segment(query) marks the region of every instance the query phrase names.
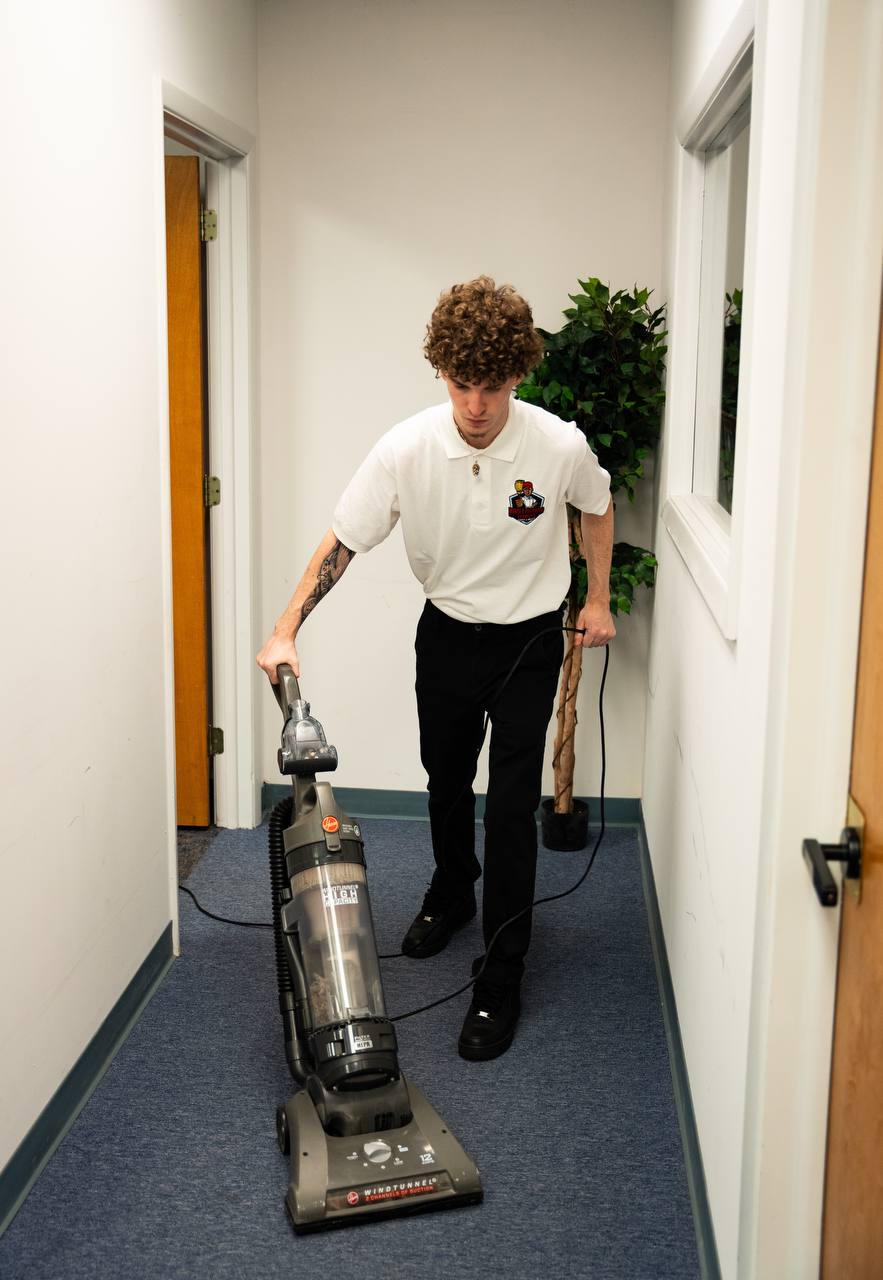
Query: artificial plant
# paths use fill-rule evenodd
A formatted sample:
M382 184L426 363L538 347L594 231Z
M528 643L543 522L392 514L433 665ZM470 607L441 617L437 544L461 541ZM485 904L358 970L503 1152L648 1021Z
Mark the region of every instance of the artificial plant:
M652 309L648 304L650 289L613 292L595 277L578 281L582 292L569 296L574 305L562 311L567 323L556 333L539 330L546 344L543 362L517 387L517 397L542 406L567 421L575 421L611 478L612 495L624 490L633 503L636 485L644 473L644 462L659 440L664 399L663 378L666 334L662 308ZM576 698L581 673L582 647L575 646L573 632L568 632L557 712L557 728L553 757L555 783L554 812L570 813L573 808L574 737L577 719ZM623 542L614 544L610 578L610 605L612 613L630 613L636 586L653 587L657 562L651 551ZM579 511L569 506L568 513L571 548L571 580L567 598L567 626L574 627L587 594L587 570L581 537Z

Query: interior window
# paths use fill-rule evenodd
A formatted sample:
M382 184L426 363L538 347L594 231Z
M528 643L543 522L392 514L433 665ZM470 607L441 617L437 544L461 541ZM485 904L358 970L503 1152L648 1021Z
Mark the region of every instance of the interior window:
M700 327L694 453L694 493L717 502L729 514L732 509L734 464L737 432L745 238L750 127L750 102L747 98L705 151L700 298Z

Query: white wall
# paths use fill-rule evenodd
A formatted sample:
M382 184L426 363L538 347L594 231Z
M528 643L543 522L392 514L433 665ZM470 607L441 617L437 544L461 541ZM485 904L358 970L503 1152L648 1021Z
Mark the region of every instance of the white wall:
M392 0L268 1L259 8L262 289L261 557L265 632L282 610L329 521L336 497L375 439L392 424L445 396L420 350L426 323L442 288L485 271L514 285L531 301L538 324L556 330L578 277L595 274L619 287L660 285L664 135L668 90L669 5L655 0L581 4L516 0L503 7L459 0L440 6ZM306 693L342 756L337 781L348 786L422 790L413 697L413 630L423 601L396 531L386 544L354 562L298 638ZM639 795L649 599L620 625L607 692L610 795ZM595 705L600 659L588 656L578 743L577 792L597 794L599 768ZM650 545L650 483L643 502L633 513L620 504L617 537ZM263 777L277 782L278 712L268 692L263 705Z
M774 515L764 473L778 442L773 438L758 452L746 483L753 496L749 533L760 555L748 556L738 643L726 641L661 522L656 540L660 566L652 627L643 806L723 1275L733 1275L738 1227L740 1173L766 695L766 653L771 622L771 550L774 545ZM739 5L678 3L674 23L672 121L669 137L669 218L665 288L673 299L672 360L687 339L677 320L675 218L680 150L674 126ZM751 130L752 165L756 167L763 143L763 66L756 62ZM660 467L660 508L666 496L671 434L690 428L666 414L664 451ZM757 319L763 304L749 292L750 262L745 272L745 302ZM740 400L739 431L745 433L750 406ZM771 310L777 326L783 322L779 303Z
M840 62L828 28L859 32L872 6L805 6L798 0L759 1L754 68L743 335L744 395L740 392L738 477L746 503L737 640L726 641L661 522L656 539L661 568L652 624L643 804L723 1277L811 1276L817 1271L836 917L819 909L799 854L803 835L836 838L845 808L851 705L862 545L880 271L878 243L867 229L879 215L880 195L870 198L880 133L873 116L864 125L849 114L879 71L879 44L846 40ZM680 162L673 126L739 6L691 0L676 5L665 284L673 310L672 360L688 341L689 319L678 312L685 270L674 223ZM669 453L690 424L669 413L659 475L660 507L669 493ZM832 344L826 298L836 294L850 332ZM818 146L820 119L841 121L839 135ZM867 254L858 267L847 255L859 243Z
M21 0L2 7L0 93L5 121L6 195L0 206L0 240L3 246L0 515L4 624L0 633L2 837L0 849L0 1167L6 1162L160 935L171 916L169 869L172 776L167 752L165 663L168 585L163 568L166 411L162 108L159 82L163 78L252 134L257 129L255 16L252 0L138 0L123 6L98 0L36 7Z

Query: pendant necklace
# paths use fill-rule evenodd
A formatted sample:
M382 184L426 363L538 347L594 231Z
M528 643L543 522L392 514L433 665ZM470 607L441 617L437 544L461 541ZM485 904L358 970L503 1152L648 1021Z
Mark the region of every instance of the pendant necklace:
M473 453L473 459L471 468L473 477L477 477L480 473L480 465L475 454ZM460 438L471 448L468 441L460 429L455 420L455 425Z

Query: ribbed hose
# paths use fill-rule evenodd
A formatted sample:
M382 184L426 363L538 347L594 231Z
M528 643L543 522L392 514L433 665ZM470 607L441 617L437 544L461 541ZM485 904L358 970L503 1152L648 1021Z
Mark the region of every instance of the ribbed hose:
M288 881L285 864L284 831L290 823L293 801L290 795L276 804L271 813L269 823L269 854L273 926L278 989L281 997L295 992L286 956L286 946L281 923L281 904L288 895Z

